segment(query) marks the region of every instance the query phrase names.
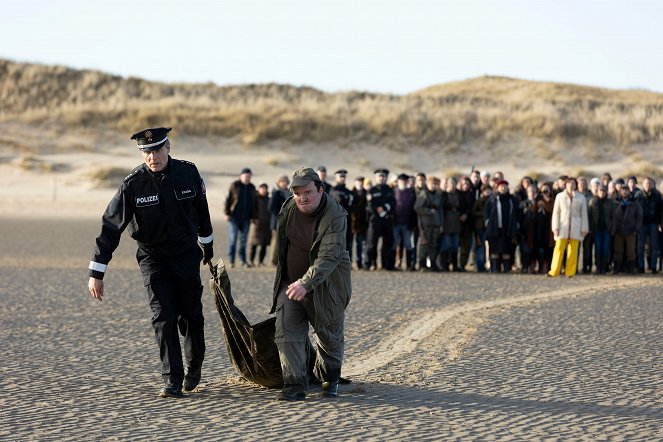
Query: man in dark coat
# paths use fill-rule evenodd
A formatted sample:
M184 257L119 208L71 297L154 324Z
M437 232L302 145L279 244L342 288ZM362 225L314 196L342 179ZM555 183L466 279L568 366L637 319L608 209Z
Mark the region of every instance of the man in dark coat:
M395 200L393 190L386 183L387 177L389 173L389 169L377 169L375 172L375 180L376 184L370 189L368 196L369 223L367 249L368 269L377 269L377 255L378 241L382 236L381 264L383 270L394 270L393 235L393 212L395 205Z
M613 217L616 206L615 201L607 197L607 187L599 183L597 194L590 199L588 206L588 214L589 228L594 238L594 251L597 274L605 274L609 265L611 253L611 237Z
M351 218L351 223L349 227L354 236L357 268L362 269L366 266L365 246L367 237L368 223L367 200L367 191L364 185L364 177L360 176L355 179L355 185L352 191L353 195L353 202Z
M258 211L256 189L251 182L252 171L248 168L241 169L240 178L232 183L228 192L224 208L225 218L229 223L228 254L230 266L234 268L238 239L239 241L239 257L243 267L251 267L246 255L246 245L250 226L252 221L257 222Z
M213 259L213 238L205 185L194 163L170 158L170 142L167 135L171 128L152 128L134 134L131 138L136 140L145 162L133 170L124 180L103 214L101 234L97 237L93 258L90 263L88 288L92 296L101 301L104 293L103 279L113 253L119 245L122 232L128 227L131 236L138 244L137 258L152 311L152 322L161 359L161 373L165 385L160 392L160 397L182 397L182 390L193 391L199 383L205 351L203 311L201 297L200 261L207 263ZM184 335L185 373L178 331Z
M638 271L643 274L645 270L645 245L649 242L649 258L647 261L649 270L653 273L657 273L657 262L660 249L659 238L659 233L661 226L661 220L663 209L663 202L660 194L656 188L654 180L650 177L644 178L642 190L631 193L642 208L643 212L643 221L637 239L637 251Z
M272 190L269 202L269 210L271 214L270 227L272 232L271 239L271 260L273 265L277 265L276 244L277 217L283 204L290 195L289 186L290 181L288 175L282 175L277 179L276 186Z
M335 172L336 185L330 190L329 194L348 214L348 226L351 224L352 208L354 200L354 196L351 190L346 187L346 180L347 172L345 169L341 169ZM352 254L352 230L348 227L346 235L346 247L351 257Z
M643 215L642 208L633 198L632 194L627 186L620 187L620 197L617 202L613 217L612 230L614 237L613 255L614 265L613 273L617 274L623 271L630 274L634 273L636 260L636 236L641 228Z
M510 271L511 254L512 246L517 239L518 225L518 203L515 197L509 193L509 183L505 180L501 180L496 183L497 191L486 203L484 207L484 220L486 227L486 236L489 243L490 253L490 269L491 273L495 273L502 272L506 273Z

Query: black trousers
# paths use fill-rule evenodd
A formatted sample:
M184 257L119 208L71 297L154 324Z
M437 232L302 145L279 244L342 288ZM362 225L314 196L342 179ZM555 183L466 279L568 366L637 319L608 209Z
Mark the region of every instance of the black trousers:
M161 361L161 371L164 383L182 384L184 377L184 371L179 333L184 336L184 351L188 371L200 370L205 356L204 323L201 298L203 290L200 277L200 262L202 258L202 252L198 246L194 246L187 254L173 258L154 256L139 248L137 258L147 292L152 315L152 321Z
M367 245L367 257L369 266L373 265L377 265L377 249L379 237L382 237L381 262L383 269L389 270L393 269L395 260L393 248L394 236L392 219L388 218L381 218L377 216L373 216L369 222Z

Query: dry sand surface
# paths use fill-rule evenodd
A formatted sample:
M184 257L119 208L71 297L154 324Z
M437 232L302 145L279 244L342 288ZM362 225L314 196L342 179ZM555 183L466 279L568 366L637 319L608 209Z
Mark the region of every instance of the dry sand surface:
M0 358L0 440L195 440L250 439L291 440L296 437L315 440L660 440L663 433L663 301L661 277L610 277L578 276L572 279L554 279L523 275L432 274L353 272L354 295L347 313L345 377L352 379L336 400L321 399L314 389L304 403L275 402L276 392L244 382L230 366L209 287L203 294L208 350L200 389L179 400L159 398L158 355L149 319L150 313L134 257L135 245L126 235L108 270L105 299L101 304L86 294L87 266L99 221L89 218L74 219L0 215ZM236 303L254 323L268 316L273 269L230 269ZM226 227L215 210L217 256L224 254Z

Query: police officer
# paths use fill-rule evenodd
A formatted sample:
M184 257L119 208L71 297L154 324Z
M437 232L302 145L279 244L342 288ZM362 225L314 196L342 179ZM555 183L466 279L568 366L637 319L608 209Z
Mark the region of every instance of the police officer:
M326 180L327 174L327 170L325 166L323 165L318 166L318 167L316 171L322 183L323 183L324 191L327 194L329 194L332 188L331 184L329 184Z
M352 257L352 236L353 238L352 229L348 226L351 226L351 218L354 196L352 191L346 187L346 182L347 170L341 169L335 172L335 177L336 185L331 189L330 194L333 198L348 214L346 240L346 249Z
M89 266L89 292L101 302L104 292L103 278L113 254L119 243L122 232L128 227L131 236L138 244L137 259L149 297L149 304L153 313L152 322L160 352L162 374L165 385L160 391L160 397L181 397L183 386L185 391L192 391L199 384L205 349L201 295L200 260L207 264L213 257L213 236L204 183L194 163L174 159L170 157L170 142L167 135L171 128L158 127L137 132L130 138L136 140L145 162L134 169L124 180L103 214L101 233L97 238L93 256ZM185 374L177 329L183 334L187 369Z
M369 222L367 246L368 269L376 268L377 264L377 247L379 238L382 237L381 263L384 270L394 270L394 254L392 249L394 240L393 229L392 214L396 204L393 189L386 184L387 177L389 173L389 169L378 169L374 171L376 184L371 188L367 197L369 198L368 208L369 214Z

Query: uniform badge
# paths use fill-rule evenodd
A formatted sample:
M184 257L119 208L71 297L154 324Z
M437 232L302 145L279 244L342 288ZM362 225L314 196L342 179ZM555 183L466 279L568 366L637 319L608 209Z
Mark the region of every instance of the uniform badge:
M145 137L147 138L151 138L152 136L152 132L149 130L148 129L145 133Z

